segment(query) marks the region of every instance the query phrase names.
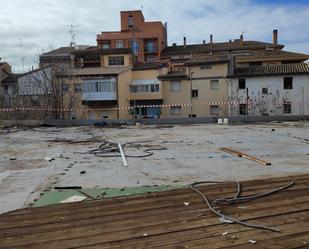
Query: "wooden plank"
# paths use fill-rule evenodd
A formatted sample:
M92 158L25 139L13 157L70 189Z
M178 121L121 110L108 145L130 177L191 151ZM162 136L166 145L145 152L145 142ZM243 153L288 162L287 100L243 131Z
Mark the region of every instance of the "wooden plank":
M250 155L236 150L224 147L219 148L220 151L226 152L238 157L240 157L257 162L257 163L267 166L271 165L271 163L266 161Z
M0 234L0 245L9 248L15 248L27 246L27 248L62 248L95 245L100 245L122 241L145 241L149 238L162 236L166 239L165 243L170 243L169 235L178 233L178 239L183 237L179 236L182 232L184 239L186 232L204 228L209 232L214 231L218 232L227 227L217 223L219 219L209 212L198 195L191 190L182 190L175 196L165 193L159 193L153 196L148 194L146 198L128 198L129 205L125 201L125 197L119 204L117 198L102 207L95 202L93 207L88 203L86 208L74 204L75 209L70 210L68 205L64 211L67 215L62 217L59 209L55 209L57 215L47 213L48 208L43 212L36 213L32 211L24 214L18 214L20 218L9 215L2 215ZM247 209L238 209L237 205L222 205L222 212L229 214L239 214L240 218L255 222L264 221L269 222L273 220L275 225L285 221L302 223L300 221L309 217L309 199L307 195L309 188L308 179L299 177L300 181L292 188L283 192L246 204ZM235 185L225 183L220 185L200 187L206 192L210 191L212 198L222 197L227 193L235 193ZM256 185L243 193L254 193L273 188L275 184L270 181L253 181ZM236 229L239 233L243 232L245 238L251 230L234 224L227 226ZM196 246L200 246L200 239L206 239L194 237ZM182 203L187 200L191 203L187 207ZM213 234L211 238L218 237L222 240L221 236ZM6 217L13 220L4 222ZM148 236L143 236L146 232ZM75 212L79 215L74 216Z
M99 212L114 210L116 212L115 208L119 209L123 207L124 209L129 211L131 207L137 208L138 205L141 211L149 209L148 203L154 208L161 206L161 207L165 207L171 206L171 201L176 200L179 204L178 200L185 202L192 199L192 190L186 189L181 191L177 196L174 191L170 191L171 195L164 192L163 193L149 194L131 198L119 198L103 200L91 202L66 204L60 205L61 209L57 208L55 211L54 206L32 209L30 213L20 213L18 212L14 215L0 215L0 224L3 222L7 223L9 221L20 221L30 216L33 222L38 217L39 219L41 214L40 210L44 208L44 215L46 219L51 216L58 217L72 214L73 209L75 216L81 213L87 213L93 209ZM227 185L225 184L203 186L198 188L206 192L210 199L226 196L233 196L236 190L235 183L231 183ZM252 194L256 190L261 190L258 192L263 192L287 183L288 182L270 183L262 185L258 184L251 186L247 186L243 184L243 194ZM296 184L293 188L297 188L302 184L308 184L309 180L298 180ZM156 204L153 203L153 198L156 198ZM49 212L45 212L45 210L50 210ZM197 195L195 199L199 199Z
M190 202L190 209L206 208L202 201L201 197L191 190L189 190L190 195L183 199L168 199L161 203L157 201L147 204L142 205L143 203L135 205L121 207L116 204L111 207L107 206L108 207L103 206L99 208L87 209L87 212L74 212L77 210L64 210L63 213L60 212L55 215L52 213L48 215L34 214L31 216L27 215L28 218L24 220L22 215L19 219L17 216L14 220L10 219L0 222L0 229L7 229L22 226L34 226L52 223L62 223L63 221L88 219L101 217L102 218L110 216L116 216L112 219L118 220L118 218L127 213L130 216L140 215L147 211L152 212L159 212L175 208L179 211L184 211L188 209L183 203L186 202ZM300 188L304 185L297 185L288 190L285 190L284 195L293 198L304 194L308 191L308 187L304 188ZM254 204L263 203L269 198L277 200L282 200L282 194L278 193L272 196L266 197L261 200L256 200ZM221 205L224 211L225 206L230 207L229 205ZM59 220L61 216L64 220ZM247 193L255 193L250 191ZM238 213L239 210L235 209Z
M211 237L217 237L218 240L227 239L227 240L231 239L233 234L241 231L245 231L254 230L254 229L246 227L241 227L237 225L232 225L226 226L220 225L222 226L214 226L205 228L201 228L189 230L180 231L173 233L162 234L154 236L151 235L146 237L120 241L116 241L108 243L95 245L91 246L82 247L80 248L87 249L104 249L111 248L115 249L126 248L155 248L159 247L164 248L164 246L169 246L172 248L177 245L179 249L186 242L203 239ZM261 219L261 222L271 225L281 226L283 224L291 223L297 221L296 219L287 215L282 215L282 218L267 218ZM221 235L228 230L228 234L225 236ZM298 214L301 215L306 214L306 212L300 213ZM270 232L267 238L272 237ZM208 248L211 246L209 244ZM245 244L248 246L248 243Z
M8 242L14 241L14 245L21 245L29 243L41 243L52 244L55 239L58 242L62 245L61 243L76 243L83 245L88 240L97 240L103 243L114 240L129 239L133 237L140 236L145 233L153 234L176 231L180 229L184 230L208 226L219 226L217 217L206 217L198 215L195 211L196 217L193 212L191 219L190 217L183 217L182 215L176 216L177 215L172 216L168 219L146 219L138 220L135 219L131 221L131 226L122 222L112 222L82 227L78 227L66 230L62 230L62 229L44 234L37 234L13 237ZM309 202L303 204L299 204L289 207L281 206L275 209L273 204L269 207L267 213L264 209L253 212L254 216L251 213L247 214L247 219L260 219L264 217L270 217L276 215L282 215L285 211L287 214L302 211L309 211ZM6 245L6 240L1 241L1 245ZM184 224L183 221L187 221Z
M120 143L118 143L118 147L123 161L123 165L124 167L128 167L128 163L122 146Z
M92 202L74 203L70 204L70 211L76 208L80 209L85 208L92 207L90 208L105 206L109 204L113 204L118 203L119 205L124 204L126 205L136 201L139 202L141 201L145 203L149 201L151 203L153 198L159 198L158 200L165 197L169 198L173 197L178 198L192 192L186 188L186 190L180 189L176 190L155 193L132 196L118 197L99 200ZM309 175L298 175L287 177L274 178L270 178L266 180L255 180L243 181L242 184L244 190L262 190L267 188L268 185L270 189L271 188L278 187L279 185L284 184L293 179L297 180L297 184L309 182ZM10 212L4 215L0 215L0 220L7 220L9 216L16 217L16 215L23 215L23 216L27 214L31 215L41 213L54 213L57 211L62 212L67 209L68 204L58 204L50 206L35 208L31 208ZM218 193L222 193L222 195L235 194L235 183L230 182L228 183L224 183L217 185L209 185L204 187L208 194ZM200 188L203 190L203 187ZM85 212L88 210L84 210Z

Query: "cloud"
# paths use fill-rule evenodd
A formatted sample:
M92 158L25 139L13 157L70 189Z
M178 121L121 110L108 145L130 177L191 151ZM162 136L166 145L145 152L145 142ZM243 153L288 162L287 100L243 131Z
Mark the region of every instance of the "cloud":
M188 43L200 43L204 40L209 40L209 35L213 33L215 41L224 41L237 38L242 32L247 40L271 41L273 28L279 29L279 42L286 45L286 49L309 53L309 31L305 21L309 15L309 4L298 1L283 4L279 4L278 1L261 4L261 1L251 0L195 0L187 1L163 0L159 2L155 0L115 0L111 1L103 0L68 0L64 1L56 0L51 1L45 0L16 0L8 1L0 0L1 6L0 15L4 21L0 21L0 56L12 64L16 71L21 71L21 53L26 57L25 62L26 70L37 63L37 55L52 48L69 45L70 37L68 32L70 23L76 25L77 35L77 44L83 44L96 45L96 35L102 31L119 30L120 26L119 12L123 10L138 9L142 8L146 20L159 20L168 22L168 31L169 43L176 42L181 44L183 36L187 36ZM22 50L20 46L20 39L22 39Z

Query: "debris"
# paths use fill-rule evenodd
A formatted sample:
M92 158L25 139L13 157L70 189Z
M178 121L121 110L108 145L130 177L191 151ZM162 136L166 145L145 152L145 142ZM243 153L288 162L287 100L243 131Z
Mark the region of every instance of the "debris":
M186 206L189 206L191 204L188 202L184 202L185 207Z
M224 217L220 217L219 220L220 223L224 223L231 224L235 222L233 221L232 221L228 219L227 219Z
M58 157L59 158L63 159L64 157L64 156L61 152Z
M229 233L227 232L225 232L221 235L224 236L225 236Z
M274 129L272 129L272 131L277 131Z
M88 198L84 196L75 195L70 197L60 202L61 203L68 203L79 202L84 200Z
M123 162L123 166L128 167L128 163L122 146L119 142L118 144L118 146Z
M17 160L17 158L10 158L9 160L13 161Z
M60 217L60 220L64 220L64 218L62 217Z
M152 151L166 150L168 149L159 145L155 145L149 144L153 141L139 141L137 142L130 142L122 144L122 147L123 151L127 148L133 148L137 150L141 150L143 148L145 149L141 152L145 153L141 155L128 155L128 153L125 154L126 158L144 158L152 156L155 153ZM120 151L117 143L116 143L105 141L96 149L93 149L86 152L76 152L74 153L83 154L90 154L94 155L98 157L123 157L119 153Z
M143 174L147 176L149 175L147 172L143 171L142 172Z
M87 172L85 171L81 171L80 174L85 174Z
M244 158L250 160L251 160L266 166L270 165L272 164L268 162L258 158L252 156L239 151L234 150L229 148L224 147L220 147L222 148L219 148L219 150L224 152L229 153L235 156Z
M249 243L254 244L256 244L256 241L254 240L249 240Z
M77 189L77 191L88 198L92 200L94 200L96 199L92 196L79 189L78 191Z
M49 162L54 161L56 159L54 158L45 157L44 159Z
M82 187L80 186L67 186L61 187L57 186L53 188L56 190L60 190L73 189L82 189Z
M238 206L239 209L247 209L247 207L245 206Z
M142 235L145 237L149 235L146 233Z

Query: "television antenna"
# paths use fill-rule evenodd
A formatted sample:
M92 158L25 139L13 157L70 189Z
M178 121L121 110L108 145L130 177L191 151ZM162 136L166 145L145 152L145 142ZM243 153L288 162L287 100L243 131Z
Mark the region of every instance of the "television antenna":
M23 55L23 45L22 40L23 39L19 38L19 44L21 56L22 69L24 73L24 66L26 57Z
M78 25L75 25L71 24L70 26L69 24L69 29L68 33L70 34L71 39L70 43L70 47L74 47L76 44L75 37L76 39L76 30L77 32L76 27L77 29Z

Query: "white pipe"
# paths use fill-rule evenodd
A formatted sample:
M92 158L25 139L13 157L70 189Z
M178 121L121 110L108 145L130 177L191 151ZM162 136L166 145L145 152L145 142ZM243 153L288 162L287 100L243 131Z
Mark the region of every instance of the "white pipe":
M228 79L228 103L229 101L228 110L228 114L229 118L231 115L231 103L230 105L231 99L231 81L232 80Z
M122 145L119 143L118 142L119 151L120 151L123 162L123 166L128 167L128 163L124 152L123 149Z

